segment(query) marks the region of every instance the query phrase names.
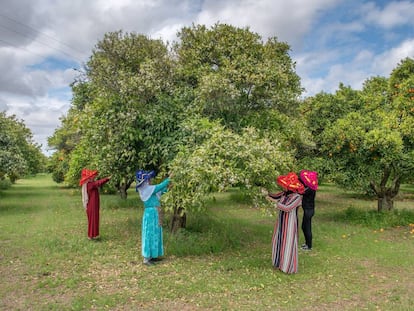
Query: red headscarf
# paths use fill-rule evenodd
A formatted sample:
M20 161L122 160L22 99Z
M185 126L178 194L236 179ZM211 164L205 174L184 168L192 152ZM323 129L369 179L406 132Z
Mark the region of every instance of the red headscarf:
M305 189L304 188L303 184L300 182L298 176L293 172L291 172L286 175L282 175L277 178L277 182L283 189L288 190L302 194L303 194Z
M98 175L98 171L96 170L82 169L81 176L81 178L79 184L81 186L91 178L93 178L97 176Z

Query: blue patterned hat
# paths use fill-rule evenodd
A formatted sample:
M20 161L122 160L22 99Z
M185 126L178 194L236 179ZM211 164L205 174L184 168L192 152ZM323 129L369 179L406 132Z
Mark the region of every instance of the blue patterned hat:
M137 185L136 188L140 187L145 181L149 181L150 179L155 177L155 171L151 170L153 171L138 170L137 172L136 170L136 181Z

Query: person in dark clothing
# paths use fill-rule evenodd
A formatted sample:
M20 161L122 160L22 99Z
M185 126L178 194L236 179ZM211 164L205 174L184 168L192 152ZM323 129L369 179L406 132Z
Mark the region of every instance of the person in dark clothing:
M315 196L316 192L308 187L306 187L303 196L302 200L303 216L302 223L301 227L305 238L305 243L300 247L304 250L312 250L312 218L315 212Z
M312 218L315 212L315 201L316 191L318 187L318 176L317 172L310 171L306 170L302 170L299 175L300 175L299 179L305 186L305 191L302 198L303 217L301 226L305 239L305 243L301 247L302 250L312 250L312 238L313 240L312 231Z

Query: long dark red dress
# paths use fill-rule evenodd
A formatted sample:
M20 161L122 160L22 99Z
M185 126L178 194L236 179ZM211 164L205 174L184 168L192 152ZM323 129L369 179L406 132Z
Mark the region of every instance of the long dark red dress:
M103 178L103 179L87 182L88 201L86 210L88 221L88 237L92 239L99 236L99 213L100 207L99 192L99 188L107 182L109 181L109 178Z

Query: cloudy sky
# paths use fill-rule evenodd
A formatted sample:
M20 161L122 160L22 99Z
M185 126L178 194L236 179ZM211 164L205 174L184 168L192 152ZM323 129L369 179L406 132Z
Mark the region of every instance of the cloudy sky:
M90 56L93 48L106 32L121 30L145 34L155 39L161 38L166 41L173 41L178 30L193 23L209 26L219 22L241 27L247 27L261 35L264 40L272 36L291 45L291 57L296 63L296 69L306 90L305 97L322 91L334 93L340 82L359 90L363 81L372 76L389 76L390 72L404 57L414 58L414 0L395 1L391 0L233 0L19 0L2 0L0 10L0 111L5 111L9 115L14 114L30 128L37 143L42 144L42 148L48 155L47 139L60 124L59 118L65 115L70 105L71 94L69 85L78 73L75 69L80 69Z

